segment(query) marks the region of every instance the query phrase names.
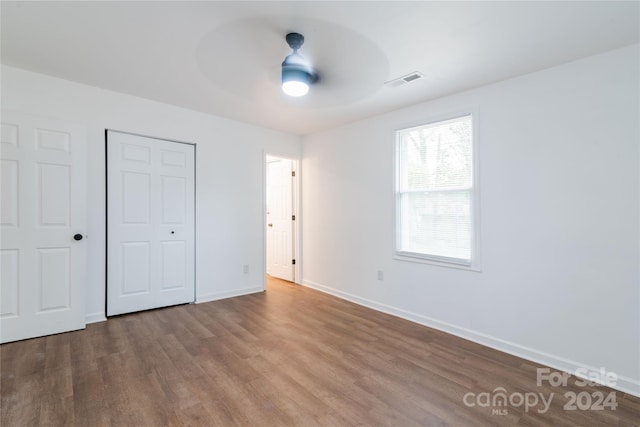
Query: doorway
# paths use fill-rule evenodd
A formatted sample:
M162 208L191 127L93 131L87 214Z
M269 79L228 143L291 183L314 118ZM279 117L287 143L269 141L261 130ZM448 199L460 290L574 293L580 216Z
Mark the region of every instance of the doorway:
M266 275L291 282L296 282L299 275L299 270L296 257L298 252L297 236L299 219L297 215L299 198L298 193L299 189L297 171L299 161L287 158L267 155L266 160L265 198L266 250Z

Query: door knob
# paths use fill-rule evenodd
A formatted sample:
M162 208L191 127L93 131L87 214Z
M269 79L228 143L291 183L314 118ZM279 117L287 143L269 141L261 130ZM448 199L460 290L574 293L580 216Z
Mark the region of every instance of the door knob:
M79 241L83 239L83 235L78 233L73 236L74 240Z
M271 224L268 224L268 227L273 227L273 224L269 223Z

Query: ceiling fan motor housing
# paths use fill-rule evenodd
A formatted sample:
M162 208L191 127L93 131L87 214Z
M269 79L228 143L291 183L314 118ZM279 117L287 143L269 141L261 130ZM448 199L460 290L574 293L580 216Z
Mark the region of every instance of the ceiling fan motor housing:
M309 84L315 83L318 79L317 75L301 56L296 51L290 55L286 57L282 64L282 82L295 80L296 81L303 81Z
M295 50L296 51L301 47L304 42L304 36L298 33L294 32L286 34L286 40L291 49Z

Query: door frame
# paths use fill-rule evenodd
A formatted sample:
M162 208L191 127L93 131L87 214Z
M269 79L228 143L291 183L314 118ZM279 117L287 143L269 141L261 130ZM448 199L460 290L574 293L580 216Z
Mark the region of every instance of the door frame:
M300 159L289 155L265 150L262 157L263 179L262 187L263 193L263 208L262 212L263 234L263 251L262 288L266 291L267 261L267 224L266 217L267 201L266 197L267 189L267 161L268 157L274 157L292 161L292 168L296 175L292 185L292 195L294 199L292 203L292 209L296 219L293 223L292 231L293 237L293 245L292 249L293 257L296 261L294 268L294 283L298 284L302 284L302 257L301 246L302 226L301 203L301 170Z
M108 175L109 171L108 154L108 132L113 132L176 143L190 145L194 147L194 168L193 172L194 176L193 227L194 227L193 246L193 271L194 269L193 301L188 304L197 304L197 205L198 184L197 175L197 144L192 142L153 136L134 132L120 130L115 128L104 128L104 159L105 169L104 173L105 191L104 196L105 206L104 210L105 216L105 244L104 248L105 252L104 265L105 270L104 283L104 308L105 320L112 316L107 316L108 310L108 234L109 229L108 206Z

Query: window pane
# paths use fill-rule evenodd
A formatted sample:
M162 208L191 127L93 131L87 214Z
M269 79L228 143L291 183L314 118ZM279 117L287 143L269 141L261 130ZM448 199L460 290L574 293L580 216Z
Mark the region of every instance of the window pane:
M471 115L430 125L400 131L400 168L401 172L400 191L413 190L424 190L444 188L469 188L472 183L472 134Z
M471 254L471 208L470 204L471 196L470 191L444 191L446 192L423 193L403 193L400 198L400 228L399 251L438 256L466 260L470 260Z

